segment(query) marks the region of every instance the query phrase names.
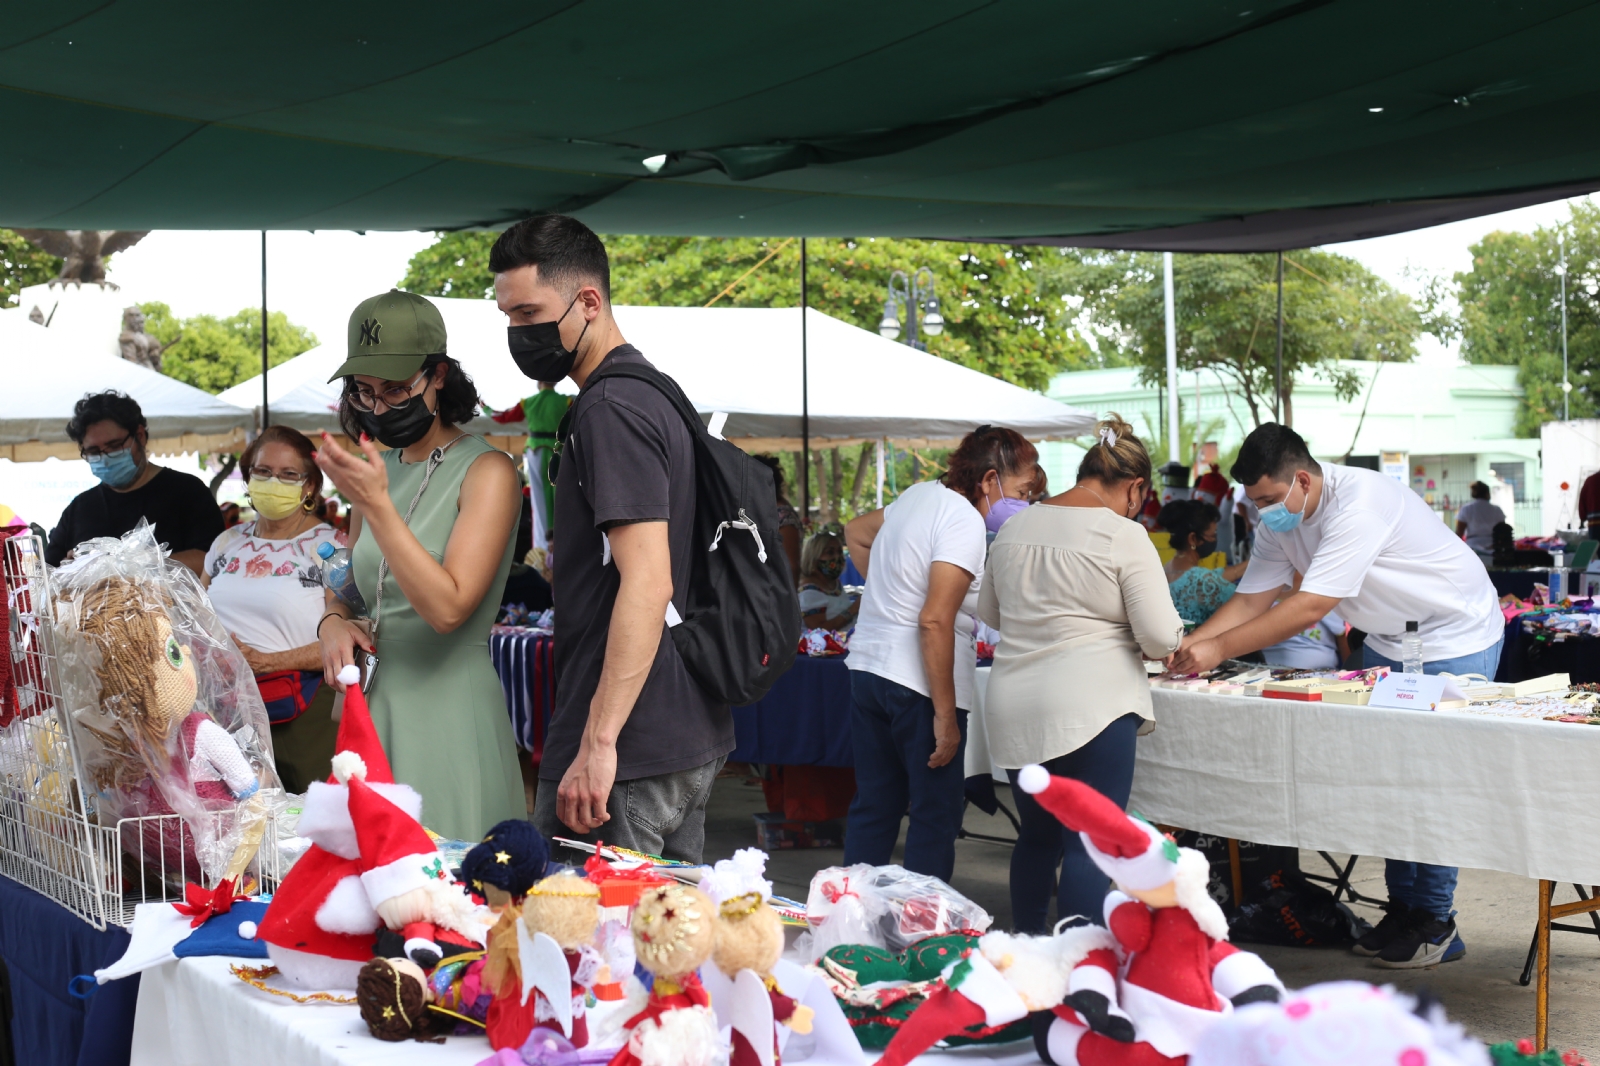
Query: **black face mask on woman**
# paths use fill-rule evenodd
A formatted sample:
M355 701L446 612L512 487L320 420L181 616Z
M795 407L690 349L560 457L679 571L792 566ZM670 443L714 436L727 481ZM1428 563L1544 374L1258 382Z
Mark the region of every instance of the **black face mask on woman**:
M405 448L422 439L432 427L436 412L428 410L425 392L401 407L387 409L381 414L358 410L354 411L365 434L389 448Z
M1196 542L1195 548L1198 558L1203 559L1216 552L1218 546L1218 542L1215 538L1211 540Z
M507 327L509 350L520 371L526 376L539 382L556 382L568 377L576 360L579 347L589 324L586 320L572 351L565 349L561 342L560 324L578 300L575 295L568 307L558 319L548 322L511 326Z

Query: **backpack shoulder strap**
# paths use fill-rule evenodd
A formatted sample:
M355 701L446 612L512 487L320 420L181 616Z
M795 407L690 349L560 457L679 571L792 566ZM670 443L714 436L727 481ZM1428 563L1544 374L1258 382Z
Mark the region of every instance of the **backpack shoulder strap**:
M680 387L671 377L651 366L634 363L614 363L598 370L586 381L585 388L598 380L609 378L627 378L648 383L662 393L676 408L688 427L692 438L698 438L706 434L706 429L697 412Z

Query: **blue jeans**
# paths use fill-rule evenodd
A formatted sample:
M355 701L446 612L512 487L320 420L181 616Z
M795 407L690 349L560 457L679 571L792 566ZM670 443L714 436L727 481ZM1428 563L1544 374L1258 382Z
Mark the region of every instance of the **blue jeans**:
M1015 786L1020 770L1007 770L1021 826L1010 862L1010 892L1015 932L1041 935L1049 932L1048 907L1052 893L1056 892L1058 919L1081 915L1094 925L1102 922L1103 903L1111 881L1090 859L1078 833L1067 829L1031 796ZM1129 798L1134 768L1137 732L1142 720L1134 713L1115 720L1085 746L1041 764L1054 775L1083 781L1125 809Z
M1453 898L1458 876L1458 868L1387 859L1385 877L1390 899L1442 919L1454 917ZM1503 642L1503 637L1479 653L1448 659L1424 662L1424 674L1450 673L1455 674L1479 673L1492 680L1498 668ZM1403 665L1376 653L1369 647L1363 647L1363 665L1367 668L1386 666L1398 672Z
M852 710L851 731L857 789L849 811L844 851L844 864L889 865L903 818L910 813L902 866L909 870L949 881L953 873L956 838L961 826L965 803L964 775L967 711L957 710L962 739L953 760L936 769L927 766L935 747L932 699L907 687L866 671L851 671Z

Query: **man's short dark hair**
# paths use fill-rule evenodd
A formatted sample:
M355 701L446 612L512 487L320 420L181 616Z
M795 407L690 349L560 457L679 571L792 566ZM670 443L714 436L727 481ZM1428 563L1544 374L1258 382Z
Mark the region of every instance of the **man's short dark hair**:
M1265 475L1279 482L1288 482L1298 469L1317 474L1319 469L1303 438L1290 427L1268 422L1258 427L1247 436L1230 471L1233 480L1244 486L1252 486Z
M112 390L102 392L86 394L75 404L73 414L64 430L73 442L81 445L90 426L100 421L109 420L114 422L130 434L147 425L139 404L128 395Z
M564 293L574 293L583 282L594 283L609 302L609 262L604 244L594 232L581 222L568 216L549 214L522 220L502 233L491 248L489 262L491 272L496 274L527 266L537 266L541 280Z

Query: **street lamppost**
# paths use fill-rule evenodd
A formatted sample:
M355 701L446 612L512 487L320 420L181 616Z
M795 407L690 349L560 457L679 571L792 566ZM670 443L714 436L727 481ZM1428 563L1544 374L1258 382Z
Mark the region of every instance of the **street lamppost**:
M1557 272L1561 280L1561 308L1563 375L1562 380L1563 402L1563 421L1569 420L1569 396L1572 389L1568 373L1568 327L1566 297L1566 281L1567 269L1565 251L1565 233L1558 230L1557 236L1560 253L1560 262Z
M891 273L888 285L888 293L878 331L885 339L898 340L901 329L899 316L903 313L907 326L905 343L919 350L926 350L926 345L918 335L937 336L943 332L944 321L940 313L938 299L934 292L934 276L928 267L920 267L909 277L905 271L896 270Z

